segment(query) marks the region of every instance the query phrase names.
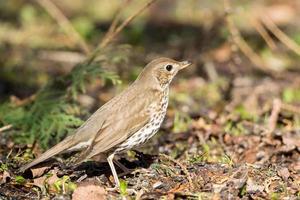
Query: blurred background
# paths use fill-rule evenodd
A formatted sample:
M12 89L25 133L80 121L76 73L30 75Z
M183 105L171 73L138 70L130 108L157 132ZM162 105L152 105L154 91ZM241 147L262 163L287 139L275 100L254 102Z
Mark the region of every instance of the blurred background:
M299 170L300 124L300 1L290 0L221 0L217 1L203 0L163 0L151 1L151 5L145 6L150 1L138 0L29 0L0 0L0 129L8 134L2 134L0 154L5 157L9 150L17 152L16 148L27 149L17 162L24 162L45 149L59 141L78 126L94 111L122 90L135 79L144 66L153 59L162 56L180 60L190 60L194 65L179 73L171 85L170 104L166 120L160 133L142 148L146 153L164 153L192 164L196 162L231 163L243 162L254 163L280 163L284 166L291 162L287 170ZM276 148L289 154L285 156L272 157ZM107 41L108 35L117 30L124 21L126 26L120 28L119 32ZM143 12L137 12L144 7Z
M179 79L188 81L196 77L206 80L214 73L225 77L234 76L238 74L245 75L267 71L262 75L269 75L269 71L280 73L285 72L299 73L299 45L300 39L299 16L300 2L291 0L281 1L272 0L262 1L230 1L230 16L234 25L233 29L237 29L249 46L255 55L250 54L245 56L232 41L232 34L226 20L226 12L223 1L189 0L183 1L159 0L141 14L124 29L114 42L115 45L126 44L130 45L130 52L126 56L129 62L123 63L116 68L110 67L110 70L117 72L123 80L133 80L143 65L158 56L165 56L177 59L191 59L195 65L186 72L188 79L181 75ZM147 2L142 1L98 0L53 1L64 17L52 13L53 8L42 1L31 1L13 0L0 2L0 49L1 53L0 58L1 65L0 72L0 97L2 101L11 95L23 98L32 94L49 80L49 77L64 73L68 73L74 65L84 60L86 55L80 47L78 40L64 25L65 16L90 50L95 48L108 29L115 15L120 11L120 17L123 21ZM278 29L269 24L275 23L295 45L289 45L284 36L277 38L276 33ZM247 56L254 57L250 61ZM265 67L265 71L259 69Z

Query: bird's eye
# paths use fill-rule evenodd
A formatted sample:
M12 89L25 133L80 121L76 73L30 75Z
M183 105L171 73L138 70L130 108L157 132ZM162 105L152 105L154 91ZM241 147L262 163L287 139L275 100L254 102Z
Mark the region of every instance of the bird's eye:
M173 66L171 65L167 65L166 68L167 71L171 71L173 68Z

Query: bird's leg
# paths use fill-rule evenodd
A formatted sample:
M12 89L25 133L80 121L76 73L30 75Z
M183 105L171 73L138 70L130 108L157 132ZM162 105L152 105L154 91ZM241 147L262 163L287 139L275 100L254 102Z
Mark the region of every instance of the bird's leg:
M122 175L125 175L131 173L133 170L130 169L125 166L120 162L118 160L114 159L113 162L123 171Z
M113 161L114 163L114 153L112 154L109 156L108 156L107 160L110 166L114 179L115 183L116 183L116 187L111 189L110 191L115 191L115 190L120 188L120 184L117 173L114 166ZM133 189L127 189L127 192L130 194L137 194L137 192ZM121 164L122 166L126 168L126 167Z
M116 171L113 163L114 153L112 154L109 156L108 156L107 160L111 169L114 179L116 185L119 189L120 184L117 173Z

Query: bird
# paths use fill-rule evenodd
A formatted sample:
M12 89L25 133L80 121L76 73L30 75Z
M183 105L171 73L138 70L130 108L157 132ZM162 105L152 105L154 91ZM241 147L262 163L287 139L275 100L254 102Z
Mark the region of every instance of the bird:
M169 86L172 80L179 71L192 64L188 61L178 61L168 58L162 57L153 60L147 64L133 83L119 94L114 97L97 110L77 129L73 133L57 144L29 163L21 167L19 171L23 172L32 167L60 153L76 151L81 151L81 158L77 161L80 163L99 155L106 158L112 173L116 187L120 187L120 182L114 164L118 164L118 160L114 160L114 156L119 153L132 149L144 143L156 133L157 133L165 117L167 109L169 96Z

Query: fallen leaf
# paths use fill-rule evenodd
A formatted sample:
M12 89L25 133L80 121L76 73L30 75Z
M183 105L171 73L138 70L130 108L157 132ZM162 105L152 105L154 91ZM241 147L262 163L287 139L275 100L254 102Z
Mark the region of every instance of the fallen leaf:
M288 181L286 180L290 177L290 173L288 169L289 168L283 167L285 168L282 168L278 170L277 171L278 175L285 181Z
M42 188L47 184L51 186L52 185L59 179L57 176L58 169L54 169L48 173L53 175L49 177L50 176L45 175L41 177L37 178L34 179L33 182L34 185L39 187Z
M88 184L89 185L84 184L80 184L75 190L72 195L72 200L80 200L84 199L89 200L102 200L107 199L106 196L107 193L106 192L104 188L98 185Z
M5 171L0 175L0 184L2 184L6 183L11 176L10 176L9 172Z
M51 168L47 166L43 166L45 167L35 168L31 169L32 174L33 178L42 176L45 172L46 171Z

